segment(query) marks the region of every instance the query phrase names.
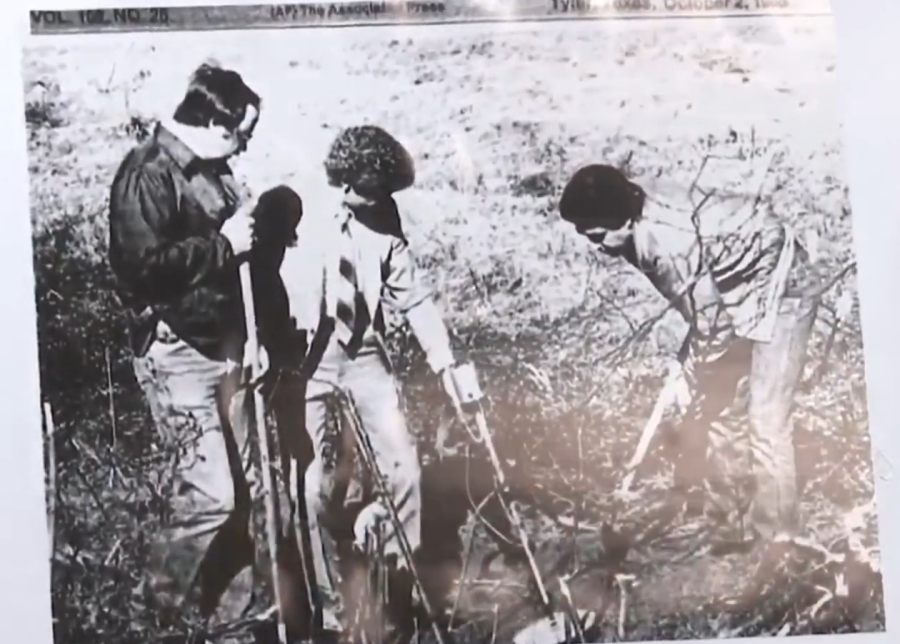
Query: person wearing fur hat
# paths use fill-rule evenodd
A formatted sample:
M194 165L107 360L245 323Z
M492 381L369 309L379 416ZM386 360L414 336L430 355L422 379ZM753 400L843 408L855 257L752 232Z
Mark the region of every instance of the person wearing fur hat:
M612 166L595 164L580 168L565 185L559 205L561 217L607 256L622 258L644 274L653 286L690 325L676 363L686 397L677 440L680 452L675 471L676 489L689 515L705 515L723 527L750 526L749 535L742 529L726 538L732 547L751 550L761 536L767 539L793 534L798 527L798 499L791 415L793 398L800 381L816 307L800 284L806 254L787 225L755 202L754 196L718 193L689 205L671 204L653 196ZM749 510L750 522L741 516Z
M316 455L304 474L307 517L321 617L321 632L316 641L338 638L346 628L336 544L328 526L329 508L340 502L342 459L348 438L332 420L336 390L349 392L387 484L410 547L418 549L421 537L420 466L415 442L407 428L385 342L386 315L393 314L406 318L433 371L441 376L450 402L458 406L449 372L455 363L448 332L431 289L426 286L405 234L394 195L414 184L415 172L411 155L394 137L378 126L360 126L343 129L332 143L324 164L330 193L322 208L311 208L298 229L304 275L295 275L302 291L294 293L294 310L299 328L306 330L311 342L306 362L311 365L306 394L306 427ZM366 531L378 526L383 530L385 558L403 560L384 505L379 500L363 511L357 525L357 540L364 541Z

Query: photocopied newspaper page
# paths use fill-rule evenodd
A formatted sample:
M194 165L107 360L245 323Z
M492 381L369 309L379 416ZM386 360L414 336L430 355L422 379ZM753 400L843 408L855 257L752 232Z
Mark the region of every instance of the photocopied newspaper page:
M283 644L305 642L551 644L884 632L885 618L853 227L838 99L834 18L827 0L389 0L295 4L33 10L22 56L55 643L59 644Z

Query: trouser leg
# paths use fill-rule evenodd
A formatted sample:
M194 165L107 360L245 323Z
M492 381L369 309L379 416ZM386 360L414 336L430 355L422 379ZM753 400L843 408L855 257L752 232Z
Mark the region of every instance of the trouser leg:
M405 556L391 518L391 510L395 511L397 521L411 551L416 553L421 543L421 473L415 441L407 428L396 383L386 361L377 348L357 357L344 372L343 381L354 401L357 417L371 450L370 455L383 479L389 499L379 497L370 509L381 518L382 549L384 570L383 574L387 575L387 594L384 598L391 626L399 637L411 636L415 626L412 601L413 578L404 560Z
M225 385L225 364L205 358L181 340L156 341L145 355L135 360L135 373L148 401L161 439L174 452L173 489L170 512L160 533L153 538L148 566L149 587L162 609L178 619L185 617L184 607L198 610L203 621L213 617L226 622L236 619L246 607L252 591L248 570L253 560L253 546L249 530L249 494L240 457L242 449L230 423L223 415L229 393Z
M751 463L756 484L756 494L752 507L751 516L755 529L768 539L779 533L794 534L799 526L797 477L791 414L796 393L806 361L808 345L816 315L815 304L798 298L785 300L777 320L774 337L770 343L755 345L750 383L750 402L749 411Z
M358 357L346 370L343 381L353 398L358 416L373 453L374 460L385 481L400 524L412 551L418 550L421 538L421 472L415 440L408 430L401 406L396 382L376 350ZM393 527L389 520L386 525L385 550L387 555L402 555ZM386 506L378 513L384 517L388 516Z
M733 412L740 396L741 384L745 382L750 371L753 346L751 342L738 339L724 354L714 361L695 366L695 390L693 400L681 425L678 440L679 454L675 470L675 481L678 488L693 495L694 512L701 512L707 496L707 488L720 488L726 475L721 466L725 444L735 444L726 434L729 412Z
M340 557L337 540L331 525L342 501L337 492L342 482L344 470L341 466L347 452L347 442L340 419L340 414L334 394L327 393L310 398L306 404L306 427L313 444L314 458L305 470L304 483L304 495L308 536L317 596L322 616L322 629L329 631L343 631L344 606L341 591Z

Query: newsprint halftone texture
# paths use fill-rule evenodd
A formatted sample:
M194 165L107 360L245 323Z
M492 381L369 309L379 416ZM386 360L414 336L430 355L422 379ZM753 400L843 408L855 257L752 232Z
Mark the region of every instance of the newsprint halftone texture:
M57 644L240 643L327 641L548 644L885 631L885 621L850 202L837 102L834 22L825 0L418 0L414 1L33 12L23 62L55 634ZM339 264L356 322L366 314L357 349L337 339L349 309L331 290L339 263L321 234L331 229L352 236L355 258ZM381 550L359 535L376 535L373 508L384 509L389 532ZM351 475L341 499L327 474L334 455ZM352 580L328 595L325 568ZM264 266L284 288L259 295ZM237 327L251 339L216 354ZM421 299L412 275L435 295ZM343 435L341 451L323 437Z

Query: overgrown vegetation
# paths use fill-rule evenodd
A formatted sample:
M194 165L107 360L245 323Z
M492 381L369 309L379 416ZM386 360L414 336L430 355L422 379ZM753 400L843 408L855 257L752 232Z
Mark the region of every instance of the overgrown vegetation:
M490 419L503 458L560 499L560 513L578 525L578 531L531 517L545 571L582 571L570 581L576 598L598 611L609 600L596 631L605 640L676 639L738 634L884 630L860 328L854 303L853 275L826 293L797 414L797 438L807 530L804 538L752 579L757 561L689 555L700 540L695 526L685 525L635 549L622 571L593 566L603 558L601 527L611 514L613 489L661 385L663 361L676 347L681 327L640 277L590 251L555 222L555 203L565 176L586 160L611 159L647 185L665 192L692 182L704 160L714 159L702 176L719 189L747 189L766 173L766 197L818 247L821 278L828 279L852 257L849 206L840 174L838 133L818 127L811 149L784 133L759 134L745 114L740 128L712 118L704 131L674 126L671 137L642 138L629 126L601 128L619 115L650 108L603 97L613 85L586 66L577 72L585 95L561 96L539 86L517 89L539 105L528 112L508 79L519 64L555 61L566 47L547 47L525 28L502 36L440 36L439 42L374 34L371 41L351 46L336 62L350 87L353 75L376 74L385 81L385 97L332 101L326 89L303 105L259 138L239 167L265 183L292 179L292 170L265 158L285 129L312 145L361 114L432 148L416 151L422 169L419 185L407 198L409 233L422 251L420 262L434 273L459 344L477 366L492 403ZM52 587L56 638L60 644L144 642L162 627L144 599L140 582L147 536L158 522L165 496L161 453L128 360L123 328L106 262L106 189L121 155L147 131L147 119L128 97L147 97L150 70L117 70L94 85L52 69L52 57L73 63L77 50L29 53L26 63L33 233L42 387L55 416L50 487L54 542ZM731 56L733 69L763 69L769 45L751 43L736 53L713 32L701 45L676 30L653 32L637 29L615 41L607 72L637 73L640 56L683 71ZM393 338L413 427L428 441L435 431L436 385L405 331ZM494 604L522 607L522 572L499 568L496 581L473 583L463 604L472 641L492 641ZM669 478L663 449L657 451L619 524L641 527L653 513ZM434 109L391 106L390 93L407 84L410 63L429 96L443 96ZM614 114L583 121L565 116L575 100L593 101ZM618 619L619 592L612 574L622 572L635 576L624 621ZM565 40L575 54L596 52L591 30ZM532 114L533 120L510 120L501 109ZM500 642L521 620L517 617L501 624ZM248 57L252 49L238 40L226 45ZM486 88L477 107L465 89ZM284 73L309 73L287 60ZM776 90L757 90L761 97L776 97ZM498 106L495 120L482 111ZM314 72L332 73L323 62Z

